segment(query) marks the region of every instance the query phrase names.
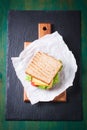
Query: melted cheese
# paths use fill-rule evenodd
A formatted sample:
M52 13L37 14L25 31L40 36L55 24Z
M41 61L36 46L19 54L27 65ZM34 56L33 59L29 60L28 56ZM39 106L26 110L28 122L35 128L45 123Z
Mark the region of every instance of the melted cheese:
M53 83L53 79L49 85L35 78L32 78L32 81L34 84L40 86L38 85L47 86L51 87Z

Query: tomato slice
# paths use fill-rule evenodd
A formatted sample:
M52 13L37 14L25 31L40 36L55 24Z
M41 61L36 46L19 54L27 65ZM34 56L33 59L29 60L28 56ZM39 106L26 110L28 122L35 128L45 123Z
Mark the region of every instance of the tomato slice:
M35 82L31 82L31 85L37 87L34 83Z
M35 86L34 82L31 82L31 85L34 86Z

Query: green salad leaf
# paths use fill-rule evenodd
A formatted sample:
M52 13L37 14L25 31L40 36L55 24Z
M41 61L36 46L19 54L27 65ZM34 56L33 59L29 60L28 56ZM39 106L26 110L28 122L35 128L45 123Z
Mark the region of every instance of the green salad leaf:
M31 76L27 75L26 74L26 79L27 81L31 81Z
M39 85L38 88L43 89L47 89L49 87L47 86L42 85L44 86L40 85Z
M58 73L57 73L53 80L53 86L60 82L59 75Z

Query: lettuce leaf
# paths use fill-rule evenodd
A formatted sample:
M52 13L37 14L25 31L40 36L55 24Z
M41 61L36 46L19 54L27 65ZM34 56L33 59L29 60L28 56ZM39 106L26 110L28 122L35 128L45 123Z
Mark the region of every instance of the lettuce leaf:
M31 76L30 75L26 75L26 79L27 81L31 81Z
M40 85L39 85L38 88L43 89L47 89L49 87L47 86L42 85L44 86Z
M53 86L60 82L59 75L58 73L57 73L53 80Z

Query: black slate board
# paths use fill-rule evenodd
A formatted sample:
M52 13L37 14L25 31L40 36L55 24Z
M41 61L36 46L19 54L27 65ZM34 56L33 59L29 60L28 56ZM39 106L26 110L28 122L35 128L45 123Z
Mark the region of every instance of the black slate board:
M6 98L6 120L51 120L55 121L59 120L63 121L70 120L82 120L82 109L81 82L81 54L81 12L79 11L11 11L9 12L8 21L8 39L7 60L7 73L6 78L7 76L6 93L7 91ZM11 57L13 57L18 56L23 49L24 40L25 41L32 41L38 38L38 34L37 32L38 28L37 24L41 22L50 22L52 25L52 32L57 31L63 36L64 40L70 49L74 54L76 58L78 66L78 70L76 74L76 77L74 81L74 85L72 87L67 90L67 102L63 103L64 102L58 102L54 103L52 102L38 103L34 105L32 105L28 103L23 102L23 89L22 85L18 79L16 75L11 61Z

